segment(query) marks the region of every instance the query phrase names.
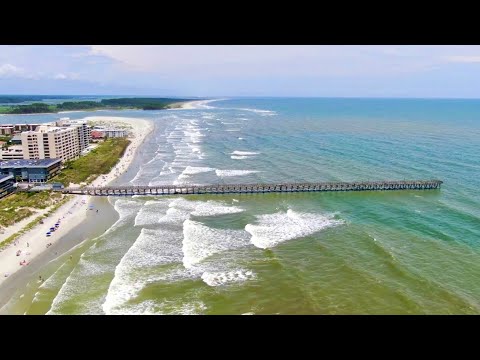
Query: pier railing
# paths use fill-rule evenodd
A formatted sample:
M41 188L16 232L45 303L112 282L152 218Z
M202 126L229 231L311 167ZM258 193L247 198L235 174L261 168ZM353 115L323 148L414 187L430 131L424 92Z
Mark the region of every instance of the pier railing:
M227 184L193 185L184 184L178 185L138 186L114 186L88 187L68 187L57 191L70 194L101 196L122 196L145 195L154 195L223 194L266 193L311 192L336 191L377 191L400 190L416 190L439 189L443 182L439 180L406 180L402 181L381 181L347 182L320 182L298 183L260 184Z

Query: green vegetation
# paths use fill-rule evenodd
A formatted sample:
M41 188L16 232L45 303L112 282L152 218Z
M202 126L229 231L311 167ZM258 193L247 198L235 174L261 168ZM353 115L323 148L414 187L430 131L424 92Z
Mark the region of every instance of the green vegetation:
M44 103L34 103L30 105L19 105L10 107L8 111L5 113L14 114L21 114L42 113L49 113L56 112L56 107L55 105L51 105Z
M107 174L115 165L123 155L130 142L128 139L122 138L112 138L100 143L98 147L92 150L86 155L76 160L70 161L65 163L65 168L54 178L49 181L52 182L60 182L66 186L72 183L78 184L82 182L89 182L102 174Z
M80 110L88 110L101 108L103 107L99 102L93 101L84 101L80 102L65 102L61 104L56 105L56 110L59 111Z
M44 191L42 192L17 192L5 198L0 201L0 226L6 227L11 225L30 216L35 212L31 209L44 209L59 202L63 195L57 192Z
M2 242L0 244L0 249L2 249L6 247L6 246L14 241L19 237L25 233L30 230L39 223L40 220L49 216L57 210L71 198L71 196L64 196L63 199L56 203L56 205L51 208L47 213L38 217L29 223L23 228L18 232L13 234ZM37 194L39 193L34 193Z
M60 111L85 110L110 109L123 109L127 108L149 110L155 110L164 109L173 106L178 103L188 101L188 99L151 98L121 98L117 99L104 99L99 102L95 101L86 101L74 102L70 101L59 104L34 103L29 105L22 105L0 106L0 113L7 114L20 114L43 113L52 113ZM0 104L2 101L2 97L0 97Z
M63 95L3 95L1 96L0 97L0 103L15 103L28 102L41 101L51 99L63 99L70 98L73 96Z

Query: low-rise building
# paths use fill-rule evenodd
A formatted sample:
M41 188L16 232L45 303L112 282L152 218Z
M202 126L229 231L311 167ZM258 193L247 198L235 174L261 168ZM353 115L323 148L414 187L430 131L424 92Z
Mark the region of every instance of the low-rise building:
M12 145L7 148L0 149L0 160L16 160L23 159L24 157L23 147L20 145Z
M15 133L19 133L25 131L35 131L40 124L3 124L1 125L0 126L0 135L12 135Z
M127 130L119 129L103 129L99 131L102 131L106 139L107 138L126 137L128 136L128 132Z
M14 132L14 127L11 125L3 125L1 126L0 127L0 135L12 135Z
M57 174L61 167L61 159L35 159L33 160L8 160L0 161L0 175L11 175L15 180L22 181L27 181L32 183L45 182Z
M105 136L103 132L99 130L92 130L91 132L91 136L92 140L96 140L103 139Z
M14 177L11 175L0 175L0 198L2 198L14 191Z
M19 134L14 135L11 139L11 141L10 139L12 145L20 145L22 144L21 135Z

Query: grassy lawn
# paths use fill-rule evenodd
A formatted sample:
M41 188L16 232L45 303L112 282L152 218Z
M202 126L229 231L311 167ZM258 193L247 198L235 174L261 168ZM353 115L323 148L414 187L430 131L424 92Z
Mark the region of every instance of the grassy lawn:
M45 191L43 192L37 192L33 193L23 192L19 192L11 195L1 200L0 201L0 226L5 227L13 224L33 214L33 211L29 208L44 209L52 205L57 203L62 199L63 195L60 193Z
M112 138L104 141L86 155L76 160L65 163L65 168L53 179L49 182L60 182L66 186L72 183L78 184L82 182L87 182L91 181L102 174L107 174L115 165L123 155L130 142L128 139L122 138Z

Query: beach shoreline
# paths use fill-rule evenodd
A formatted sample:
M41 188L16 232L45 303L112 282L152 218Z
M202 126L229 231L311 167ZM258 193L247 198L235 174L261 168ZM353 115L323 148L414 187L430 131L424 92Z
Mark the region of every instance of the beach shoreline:
M179 103L178 102L179 106L174 108L170 108L167 110L178 110L195 109L199 109L203 108L207 109L210 108L207 104L211 102L218 101L224 99L211 99L209 100L198 100L186 102Z
M43 224L38 224L22 235L0 252L0 293L2 284L11 276L34 261L49 248L53 246L85 220L92 201L92 197L86 196L74 196L48 217L43 219ZM83 119L97 123L108 123L109 125L128 126L130 131L129 139L131 142L126 149L124 154L108 174L99 176L89 185L96 186L103 186L113 181L127 171L135 156L136 152L145 139L154 129L154 125L152 121L144 119L119 117L90 116ZM46 233L58 223L58 228L47 238ZM27 223L40 216L40 213L36 213ZM8 226L4 231L8 234L13 232ZM15 230L20 231L18 224L13 224ZM8 236L2 235L2 240Z

